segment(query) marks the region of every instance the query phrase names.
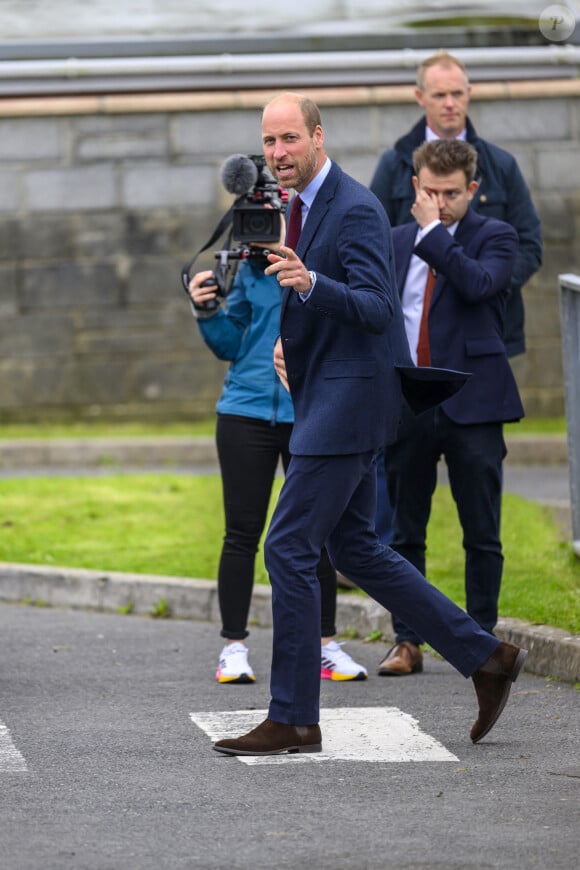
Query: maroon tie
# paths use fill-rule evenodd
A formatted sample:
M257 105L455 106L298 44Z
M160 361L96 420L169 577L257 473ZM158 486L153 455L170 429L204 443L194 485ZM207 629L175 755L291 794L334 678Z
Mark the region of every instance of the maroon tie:
M433 270L429 267L426 281L424 299L417 348L417 366L429 366L431 362L429 345L428 316L433 289L436 281L436 276Z
M299 195L295 195L292 201L287 233L287 246L295 251L302 228L302 213L301 211L302 201Z

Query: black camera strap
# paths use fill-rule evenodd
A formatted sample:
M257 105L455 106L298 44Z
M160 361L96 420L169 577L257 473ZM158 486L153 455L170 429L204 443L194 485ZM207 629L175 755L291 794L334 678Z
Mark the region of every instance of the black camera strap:
M238 197L231 207L222 217L210 238L182 268L181 276L183 288L189 297L190 270L199 255L213 245L224 233L232 223L234 210L238 204L244 200L245 195ZM232 239L232 232L230 229L226 247L230 248Z

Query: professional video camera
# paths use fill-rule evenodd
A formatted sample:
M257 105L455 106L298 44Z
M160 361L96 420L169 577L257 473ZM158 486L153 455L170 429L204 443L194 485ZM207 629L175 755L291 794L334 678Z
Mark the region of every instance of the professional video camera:
M204 304L203 310L215 310L219 305L219 297L223 298L229 293L239 262L245 259L265 261L267 250L252 243L279 242L281 231L281 215L285 210L288 197L288 192L280 188L266 166L265 158L261 155L250 155L234 154L227 158L221 168L220 174L222 182L227 191L237 196L232 206L222 218L210 239L182 269L182 284L188 296L191 267L199 255L209 247L230 228L225 248L214 253L217 264L212 277L201 286L217 285L217 298ZM239 243L238 248L231 248L232 240Z
M281 226L280 214L284 211L288 196L287 192L281 189L267 168L264 155L233 155L222 165L221 176L225 189L239 196L233 207L233 238L240 243L279 241Z

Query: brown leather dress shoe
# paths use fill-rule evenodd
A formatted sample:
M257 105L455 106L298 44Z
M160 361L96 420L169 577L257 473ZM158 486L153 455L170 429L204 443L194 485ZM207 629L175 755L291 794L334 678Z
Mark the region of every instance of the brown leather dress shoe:
M214 750L223 753L233 755L241 755L264 756L285 753L318 752L322 749L320 725L290 725L266 719L252 731L238 738L218 740L213 746Z
M489 659L472 675L479 706L479 715L471 730L470 735L473 743L479 742L492 728L500 716L508 699L512 683L516 680L527 655L527 651L513 644L502 641Z
M405 641L396 644L388 650L387 654L379 664L377 670L377 675L392 676L398 676L409 675L415 673L422 672L423 668L423 656L419 647L411 642Z

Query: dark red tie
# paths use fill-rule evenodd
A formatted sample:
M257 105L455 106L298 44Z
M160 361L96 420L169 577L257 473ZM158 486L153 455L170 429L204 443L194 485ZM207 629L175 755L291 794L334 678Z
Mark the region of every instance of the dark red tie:
M429 268L426 281L424 299L417 348L417 366L429 366L431 362L429 345L428 316L433 289L436 281L436 276L433 269Z
M301 209L302 203L300 196L295 195L292 201L287 233L287 246L295 251L302 228L302 213Z

